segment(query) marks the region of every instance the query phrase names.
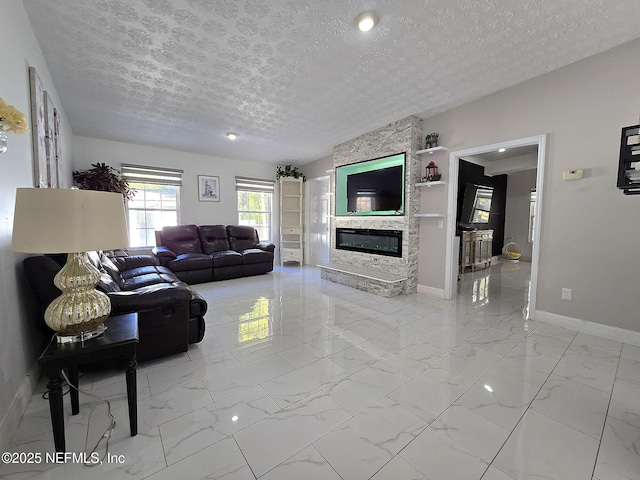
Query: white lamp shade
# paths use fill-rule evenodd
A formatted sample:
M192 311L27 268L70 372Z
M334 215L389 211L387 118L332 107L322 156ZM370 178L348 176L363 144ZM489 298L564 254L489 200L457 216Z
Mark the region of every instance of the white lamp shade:
M96 250L110 250L127 247L128 243L123 196L117 193L71 189L35 188L18 188L16 192L16 200L12 241L12 250L27 253L57 253L84 252Z

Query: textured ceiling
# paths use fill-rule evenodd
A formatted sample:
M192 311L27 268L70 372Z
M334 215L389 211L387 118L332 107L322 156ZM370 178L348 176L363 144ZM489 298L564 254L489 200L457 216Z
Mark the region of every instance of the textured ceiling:
M424 118L640 37L636 0L360 0L23 0L75 134L235 158L280 163L304 163L331 154L333 146L413 113ZM363 10L376 10L381 22L365 35L355 30L352 19ZM234 143L226 139L223 134L231 129L241 135Z

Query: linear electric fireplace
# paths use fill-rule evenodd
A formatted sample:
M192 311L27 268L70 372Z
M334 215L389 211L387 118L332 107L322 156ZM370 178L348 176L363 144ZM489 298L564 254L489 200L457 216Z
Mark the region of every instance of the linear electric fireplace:
M365 253L397 257L402 257L402 230L396 230L358 229L348 228L336 228L336 249L355 251Z

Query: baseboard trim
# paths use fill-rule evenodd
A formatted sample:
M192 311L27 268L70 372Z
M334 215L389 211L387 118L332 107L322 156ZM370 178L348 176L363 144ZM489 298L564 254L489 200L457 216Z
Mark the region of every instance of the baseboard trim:
M532 319L536 321L560 327L575 330L579 332L625 343L636 346L640 346L640 332L602 324L581 319L575 318L540 310L536 310L532 315Z
M18 390L6 414L0 423L0 451L7 451L9 447L11 440L35 390L40 379L41 372L38 366L34 365Z
M433 287L422 285L417 285L417 292L436 296L443 299L444 297L444 289L441 289Z

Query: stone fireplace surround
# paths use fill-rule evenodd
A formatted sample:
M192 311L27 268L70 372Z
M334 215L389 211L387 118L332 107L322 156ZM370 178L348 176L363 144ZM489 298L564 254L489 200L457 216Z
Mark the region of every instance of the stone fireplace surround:
M405 216L367 216L363 217L343 216L332 217L330 231L333 236L331 255L332 263L325 265L320 265L322 278L331 281L387 297L413 293L417 290L418 269L419 221L415 216L420 207L420 189L414 186L419 182L421 171L421 160L415 153L422 147L423 137L422 120L413 115L334 147L333 162L334 167L356 163L399 153L406 152L405 178ZM402 231L401 257L396 257L337 249L335 243L336 228ZM335 199L335 183L332 181L332 192Z

